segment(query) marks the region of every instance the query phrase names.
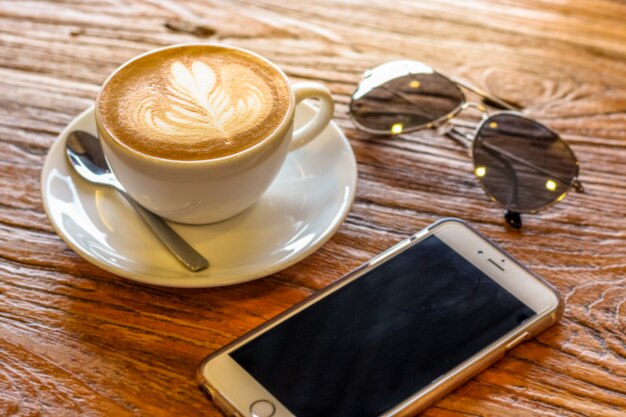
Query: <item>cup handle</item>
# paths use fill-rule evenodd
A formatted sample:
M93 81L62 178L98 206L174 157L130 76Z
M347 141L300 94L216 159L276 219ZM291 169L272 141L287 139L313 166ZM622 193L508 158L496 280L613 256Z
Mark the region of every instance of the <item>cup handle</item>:
M289 151L295 150L306 144L319 135L328 124L332 118L334 111L334 102L330 91L324 86L320 84L311 82L303 82L292 86L294 91L296 104L308 98L315 97L320 99L321 105L319 110L312 120L296 130L293 134L293 136Z

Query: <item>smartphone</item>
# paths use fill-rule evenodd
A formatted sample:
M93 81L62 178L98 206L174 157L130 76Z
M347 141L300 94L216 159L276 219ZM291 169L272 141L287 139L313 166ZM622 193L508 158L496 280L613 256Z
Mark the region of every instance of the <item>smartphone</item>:
M499 359L519 343L537 335L557 321L563 310L560 295L547 282L523 266L495 244L460 219L444 219L403 241L361 266L338 281L205 359L198 373L199 384L226 416L249 417L336 417L409 416L419 412Z

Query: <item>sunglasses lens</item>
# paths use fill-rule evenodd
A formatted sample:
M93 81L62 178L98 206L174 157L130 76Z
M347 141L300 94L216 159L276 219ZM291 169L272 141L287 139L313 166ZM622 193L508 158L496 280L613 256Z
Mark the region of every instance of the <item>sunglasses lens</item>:
M451 113L461 105L464 100L463 94L459 88L447 78L435 72L427 73L413 73L402 75L387 81L364 92L359 88L355 94L350 108L353 118L359 125L377 133L398 134L404 131L424 126Z
M507 209L518 212L532 212L545 207L563 198L569 189L578 173L577 161L572 151L558 135L539 123L520 116L508 114L499 114L491 117L484 122L476 136L473 151L475 174L492 197Z

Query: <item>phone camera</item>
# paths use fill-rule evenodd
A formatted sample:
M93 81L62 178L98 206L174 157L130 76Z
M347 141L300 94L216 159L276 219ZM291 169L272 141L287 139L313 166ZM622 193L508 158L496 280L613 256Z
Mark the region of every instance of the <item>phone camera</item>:
M479 255L483 255L485 253L481 250L477 250L479 251L477 252Z

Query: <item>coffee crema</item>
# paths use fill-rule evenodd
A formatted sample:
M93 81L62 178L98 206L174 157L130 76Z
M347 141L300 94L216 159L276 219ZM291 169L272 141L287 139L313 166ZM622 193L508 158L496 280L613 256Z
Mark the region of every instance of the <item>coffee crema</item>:
M209 45L187 45L155 51L128 63L115 73L103 86L98 99L101 122L114 139L141 153L161 158L179 160L202 160L218 158L238 153L255 145L270 135L283 122L291 103L291 90L285 77L271 65L258 57L239 50Z

